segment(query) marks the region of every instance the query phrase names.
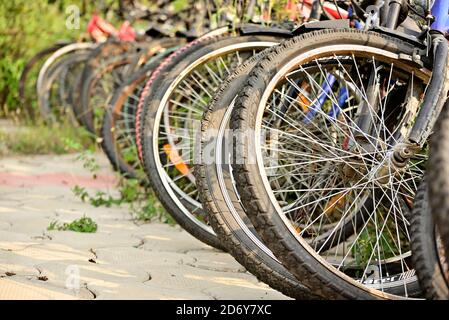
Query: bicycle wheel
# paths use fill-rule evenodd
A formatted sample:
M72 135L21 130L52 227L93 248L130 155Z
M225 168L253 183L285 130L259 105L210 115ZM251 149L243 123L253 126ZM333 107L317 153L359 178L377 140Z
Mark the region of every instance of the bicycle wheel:
M449 299L449 286L445 279L449 279L449 272L444 248L433 220L428 201L428 192L427 183L423 182L418 188L413 210L410 220L410 238L412 254L412 261L418 277L421 288L426 299Z
M59 95L62 101L66 107L72 109L72 114L76 117L74 111L76 107L76 103L80 89L80 86L82 73L90 55L87 52L86 59L81 60L77 63L70 64L60 72L59 77Z
M203 117L201 123L201 144L197 151L199 162L195 168L196 183L201 202L209 217L211 226L228 251L235 259L260 280L266 283L271 287L291 297L298 299L316 299L319 297L312 294L309 289L300 284L281 264L259 238L254 228L247 217L235 188L231 165L229 161L230 155L227 151L232 150L232 137L227 136L231 111L238 93L247 78L248 74L260 58L266 55L269 51L268 49L248 60L235 70L223 83L218 90Z
M215 91L221 83L235 67L258 52L278 42L279 38L267 36L245 36L218 39L214 38L188 48L182 54L171 60L156 79L152 83L144 99L143 127L142 131L143 161L148 178L159 199L167 210L177 221L184 228L199 239L216 247L222 247L222 243L217 238L209 224L206 212L201 208L195 184L193 161L194 141L199 128L199 124L202 114ZM188 207L183 202L189 203Z
M50 68L61 59L66 55L75 52L84 52L89 51L94 49L98 45L91 43L74 43L63 47L54 52L45 62L41 68L39 72L36 84L36 88L38 99L38 104L40 113L42 118L46 121L54 121L55 119L53 118L52 111L41 97L43 97L45 92L45 88L44 87L46 83Z
M423 176L427 156L425 150L416 151L410 161L401 169L393 165L391 157L399 142L405 141L418 109L430 75L429 71L398 54L411 54L415 48L406 42L377 33L352 30L327 30L310 33L285 42L254 68L246 85L239 95L231 120L231 126L238 134L234 152L237 187L247 213L261 237L283 265L314 292L326 298L377 299L412 297L421 294L415 273L411 265L408 215L413 206L416 188Z

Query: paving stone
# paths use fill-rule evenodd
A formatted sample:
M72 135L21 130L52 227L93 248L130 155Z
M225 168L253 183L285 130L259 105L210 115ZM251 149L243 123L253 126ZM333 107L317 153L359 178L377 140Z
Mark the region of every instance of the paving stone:
M136 248L128 247L110 247L112 248L96 249L95 252L98 263L109 263L115 265L123 265L127 264L134 265L144 265L150 269L154 266L165 266L169 265L173 266L180 265L193 265L197 260L192 256L186 254L169 252L158 252L148 251Z
M192 236L181 229L178 226L174 227L162 224L151 224L145 228L146 232L139 232L135 234L142 237L144 243L141 247L142 249L152 251L186 252L192 250L199 250L211 247L199 241Z
M8 214L13 214L19 212L19 209L17 208L17 204L12 205L4 204L3 202L1 207L0 205L0 217L3 216L10 215Z
M9 223L12 227L8 229L18 233L28 235L32 238L35 236L40 235L46 230L52 220L52 219L48 218L45 214L32 214L30 211L26 216L21 216L22 214L17 215L17 217L11 217L7 219L3 219L5 223Z
M143 300L204 300L213 299L211 296L198 290L197 291L185 290L182 288L159 288L155 289L142 283L133 285L125 284L121 284L114 288L102 289L94 285L90 286L90 289L94 291L101 290L97 295L96 300L124 299Z
M114 288L124 283L129 284L137 284L145 282L150 278L150 274L143 267L135 266L129 264L120 266L107 264L102 264L74 261L67 261L65 262L49 262L36 265L48 283L61 288L74 288L79 289L86 285L88 288L95 287L95 292L99 294L105 289Z
M83 261L87 261L93 258L93 254L90 252L77 249L67 245L51 242L53 243L44 243L32 244L13 250L14 253L20 256L33 260L37 263L52 261L70 261L74 260Z
M39 273L35 266L36 261L27 257L17 254L17 252L0 250L0 276L11 276L17 275L21 276L38 277Z
M101 207L96 208L79 200L57 174L64 173L76 176L90 175L76 159L77 155L41 156L0 159L0 182L14 174L22 176L23 185L0 185L0 212L0 299L285 299L286 297L261 283L227 254L200 242L179 227L158 223L137 224L133 221L126 206L109 208ZM68 222L83 216L90 216L98 225L97 233L80 233L69 231L50 231L46 230L51 221ZM101 173L110 177L114 175L106 158L96 154L101 167ZM41 185L28 184L37 173L52 178ZM89 190L95 193L94 182Z
M132 247L140 245L140 240L125 232L115 233L103 232L100 225L100 230L95 233L80 233L68 231L48 231L47 233L52 239L46 242L53 242L63 244L69 246L76 246L76 248L86 251L91 249L95 249L126 245Z
M195 258L195 262L186 264L188 265L197 268L206 270L228 272L232 272L236 273L240 272L244 272L247 270L242 266L230 255L226 253L219 251L215 249L209 249L205 250L196 250L188 251L186 254Z
M12 223L4 221L0 221L0 230L7 230L11 228L12 227Z
M236 290L235 286L216 286L208 287L202 290L202 292L211 296L217 300L246 300L248 296L253 297L250 299L259 300L285 300L286 296L262 284L261 284L256 287L258 288L250 287L241 288L238 290Z
M41 283L24 279L9 277L11 278L0 278L0 300L48 300L46 299L55 300L72 300L86 298L87 294L84 289L81 293L72 292L71 291L53 287L45 283ZM93 298L90 294L88 298Z
M280 299L286 297L259 282L253 276L247 273L241 273L237 274L204 270L186 266L181 268L168 267L150 271L153 276L151 280L144 284L151 287L155 290L175 288L180 288L181 291L185 290L193 292L198 290L203 293L208 295L213 298L226 299L247 299L251 297L259 299L261 297L269 297L265 299Z
M23 250L28 247L39 244L41 242L33 240L29 235L13 232L11 228L11 232L10 230L0 232L0 250L12 251L16 251Z

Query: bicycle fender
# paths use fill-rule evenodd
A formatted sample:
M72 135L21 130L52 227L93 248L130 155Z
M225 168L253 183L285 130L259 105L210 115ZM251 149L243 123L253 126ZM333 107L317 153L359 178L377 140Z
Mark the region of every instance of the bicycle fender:
M300 35L309 32L317 30L326 29L349 29L350 27L350 20L348 19L339 19L337 20L315 21L306 23L293 30L293 35Z
M293 36L292 32L289 30L277 27L268 27L260 25L254 24L244 24L240 26L238 26L238 30L241 36L242 35L279 35L289 37Z

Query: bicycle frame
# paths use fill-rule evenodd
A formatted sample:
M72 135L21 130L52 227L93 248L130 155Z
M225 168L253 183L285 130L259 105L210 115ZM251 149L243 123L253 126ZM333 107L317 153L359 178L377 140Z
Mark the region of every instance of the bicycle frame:
M433 20L430 26L428 47L433 49L433 69L432 77L426 91L425 97L420 109L414 125L410 133L408 141L410 144L414 144L422 148L425 143L444 105L444 101L440 97L447 94L449 87L448 61L449 51L447 39L445 37L449 30L449 1L445 0L435 0L433 7L431 9L431 15Z
M449 31L449 1L445 0L435 0L434 4L430 12L433 18L429 34L432 40L427 44L434 49L434 65L433 67L434 73L428 88L427 93L409 137L409 143L414 145L423 146L433 127L433 124L439 113L442 107L438 101L440 95L445 94L445 86L447 81L446 77L447 57L447 41L443 38ZM326 96L332 89L335 79L333 75L327 75L326 80L322 88L322 94L311 107L304 120L305 124L312 120L318 110L321 109L326 100ZM339 108L345 103L344 97L348 92L340 92L338 95L338 105L334 103L331 113L328 115L333 118L338 115ZM370 118L360 119L359 127L369 129Z
M435 20L434 21L431 25L431 29L439 31L445 34L449 31L449 1L445 0L435 0L434 4L431 10L431 13Z

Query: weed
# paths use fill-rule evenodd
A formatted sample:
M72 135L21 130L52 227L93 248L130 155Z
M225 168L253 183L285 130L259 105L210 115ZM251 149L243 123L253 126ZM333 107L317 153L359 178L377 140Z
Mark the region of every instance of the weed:
M98 172L100 168L99 164L98 164L93 152L90 150L85 150L78 155L76 159L83 162L83 167L89 171L92 175L95 180L97 177L97 172Z
M90 194L85 188L77 185L72 188L72 192L84 202L88 202L95 207L104 207L119 206L125 204L129 206L130 212L134 219L141 221L150 221L157 220L170 225L175 225L176 223L172 217L167 213L158 201L151 189L142 185L140 180L136 179L130 179L120 176L118 180L117 187L119 192L119 196L115 197L103 191L98 191L94 194ZM90 171L95 179L100 168L91 150L85 150L80 153L76 160L83 162L83 167ZM81 146L73 141L67 141L67 144L73 148L78 148Z
M141 221L152 221L156 220L170 225L176 225L175 221L165 210L157 199L153 192L148 189L146 193L140 200L140 202L134 202L131 206L131 213L136 220Z
M97 223L93 221L90 217L86 217L85 215L81 218L73 221L69 223L61 223L57 221L52 221L48 227L47 226L47 230L70 231L86 233L94 233L96 232L98 228Z
M76 195L74 196L80 197L80 198L84 203L88 197L89 199L89 195L88 192L85 190L86 189L77 185L76 185L72 188L72 192Z
M157 199L152 190L146 188L140 185L139 181L135 179L130 179L120 178L119 181L118 186L120 197L114 197L109 194L102 191L98 191L92 195L84 188L79 186L78 185L72 188L72 192L84 202L88 202L95 207L102 207L120 206L124 204L129 205L130 212L134 219L145 222L157 220L170 225L176 225L175 221L164 209Z
M136 179L120 179L119 182L119 189L122 201L126 203L131 203L137 201L142 195L142 188L139 183L140 182Z
M117 199L106 193L101 191L97 191L94 197L89 197L89 201L92 206L97 207L104 206L109 208L113 205L119 205L122 203L121 199Z
M97 191L93 196L89 194L87 190L83 187L76 185L71 189L75 196L79 197L83 202L89 202L92 206L97 207L104 206L109 208L113 205L120 205L123 201L119 198L115 198L108 194L102 191Z
M393 221L387 221L381 233L379 233L373 225L368 225L359 235L352 249L352 253L355 258L355 264L362 266L366 266L373 261L384 260L399 255L397 240L389 231L390 229L394 228ZM407 250L405 243L405 239L399 239L404 250ZM362 274L357 274L358 276L362 276Z

